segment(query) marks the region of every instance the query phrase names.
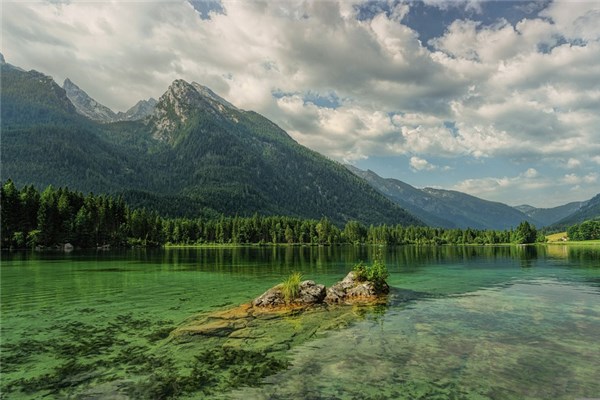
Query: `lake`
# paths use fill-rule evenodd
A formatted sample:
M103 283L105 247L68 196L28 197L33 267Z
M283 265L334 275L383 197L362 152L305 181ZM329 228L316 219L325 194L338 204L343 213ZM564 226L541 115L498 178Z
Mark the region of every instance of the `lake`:
M406 246L384 248L391 289L387 304L374 306L346 306L262 320L235 336L198 337L183 341L170 339L172 330L200 316L209 316L249 301L297 270L310 279L329 286L340 279L360 260L372 262L376 249L368 246L199 248L58 253L2 253L1 278L1 397L6 399L35 398L112 399L161 398L286 399L553 399L600 398L600 247L555 246L527 247L428 247Z

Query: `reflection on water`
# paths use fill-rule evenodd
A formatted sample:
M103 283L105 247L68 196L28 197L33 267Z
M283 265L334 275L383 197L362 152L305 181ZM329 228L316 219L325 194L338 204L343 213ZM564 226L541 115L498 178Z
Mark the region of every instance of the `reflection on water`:
M370 262L378 249L369 246L200 248L59 253L3 253L1 270L2 398L167 398L171 397L222 398L459 399L531 399L600 397L598 382L600 350L596 335L600 330L600 251L599 247L549 246L408 246L385 248L392 292L387 306L376 308L346 308L264 321L232 337L211 337L182 344L168 341L169 332L190 316L231 308L252 299L294 271L328 285L340 279L359 260Z

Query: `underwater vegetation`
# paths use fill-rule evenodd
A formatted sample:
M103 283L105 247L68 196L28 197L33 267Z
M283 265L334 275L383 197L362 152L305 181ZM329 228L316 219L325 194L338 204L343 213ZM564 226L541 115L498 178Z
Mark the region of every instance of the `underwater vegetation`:
M68 397L75 393L84 397L93 392L93 388L104 383L112 383L116 393L135 398L172 399L185 394L194 394L207 396L241 386L257 386L263 378L287 367L288 361L268 355L263 351L252 351L224 346L201 350L189 360L182 362L163 348L170 333L175 327L171 320L153 321L146 319L135 318L130 314L122 314L109 321L103 326L75 321L53 324L50 329L54 336L55 340L43 340L28 338L12 343L3 343L1 370L3 377L0 399L9 399L12 395L33 396ZM39 360L48 363L47 359L54 359L54 366L25 373L25 365ZM6 374L22 371L17 378L7 379Z

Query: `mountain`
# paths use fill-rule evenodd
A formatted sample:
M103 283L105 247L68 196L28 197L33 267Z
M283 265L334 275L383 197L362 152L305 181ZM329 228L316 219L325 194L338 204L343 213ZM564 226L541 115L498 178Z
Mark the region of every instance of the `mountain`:
M529 205L524 205L513 207L541 223L539 227L548 226L577 212L581 207L585 205L585 202L572 202L567 204L551 208L536 208Z
M275 124L257 113L238 109L202 85L176 80L160 98L149 116L142 121L126 121L103 123L81 116L69 99L65 90L54 83L51 78L34 71L26 72L3 64L2 69L2 163L4 179L12 178L17 185L32 184L42 188L50 184L88 192L121 194L135 206L145 206L170 216L229 215L276 214L318 219L325 216L339 225L349 220L357 220L367 224L422 224L419 220L377 192L341 165L300 145Z
M114 121L116 118L116 114L109 108L99 103L89 96L86 92L82 90L68 78L63 82L63 87L69 99L75 107L77 112L86 117L92 120L105 123Z
M399 180L382 178L372 171L363 171L352 166L347 166L351 171L366 180L378 191L430 225L449 228L465 228L469 227L479 229L508 229L518 226L521 221L526 220L537 225L540 223L519 211L505 204L484 200L461 192L429 188L418 189Z
M424 197L424 193L420 190L399 180L382 178L370 170L364 171L350 165L345 165L350 171L369 182L374 188L412 214L418 217L428 225L450 228L456 228L460 225L440 216L443 212L436 213L435 211L431 212L425 210L425 206L420 205L432 200ZM443 207L443 205L438 206Z
M125 112L118 112L116 116L115 121L134 121L141 120L147 117L152 114L157 104L157 100L153 98L149 98L148 100L142 100L138 101L135 105Z
M1 67L1 91L2 173L3 179L11 178L18 184L33 184L41 189L50 184L57 186L66 186L87 192L115 192L131 188L131 179L137 179L148 166L141 158L136 158L134 151L110 143L102 137L101 125L81 116L68 98L65 90L55 83L52 78L37 71L26 71L4 63Z
M147 100L141 100L125 112L121 112L115 113L109 108L101 104L89 96L86 92L81 89L68 78L64 82L63 87L69 99L73 104L77 112L91 120L103 123L107 123L121 121L134 121L141 120L152 114L157 103L153 97Z
M29 126L40 123L72 121L79 118L75 108L62 88L56 84L51 77L33 70L27 71L4 62L0 64L2 80L1 78L2 89L1 93L2 105L1 109L3 134L5 129L21 126Z
M588 220L600 218L600 194L598 194L591 199L583 203L579 210L555 223L548 228L551 231L559 231L566 230L568 227Z
M179 192L199 201L222 213L250 214L255 212L316 218L326 216L338 223L353 219L369 223L421 223L376 192L365 182L353 175L342 166L300 145L275 124L257 113L238 109L202 85L176 80L159 99L154 112L149 118L147 125L152 138L169 148L156 156L158 160L172 168L173 176L180 180Z

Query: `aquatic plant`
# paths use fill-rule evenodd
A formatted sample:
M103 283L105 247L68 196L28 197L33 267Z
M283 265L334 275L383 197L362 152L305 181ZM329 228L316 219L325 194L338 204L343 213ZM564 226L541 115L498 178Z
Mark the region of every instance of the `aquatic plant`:
M192 394L207 396L242 386L257 386L261 384L263 378L287 368L289 364L287 361L270 356L263 352L251 351L224 346L219 348L204 351L194 358L189 375L184 375L173 369L163 369L155 372L147 379L140 382L131 384L127 390L127 394L133 398L169 399Z
M384 262L382 254L380 250L376 255L374 261L372 265L365 265L362 261L355 265L353 269L355 275L355 279L362 282L367 281L373 282L376 288L381 288L385 286L386 280L389 275L387 268Z
M298 295L300 282L302 281L302 274L298 272L292 272L281 284L281 290L285 299L286 303L289 303Z

